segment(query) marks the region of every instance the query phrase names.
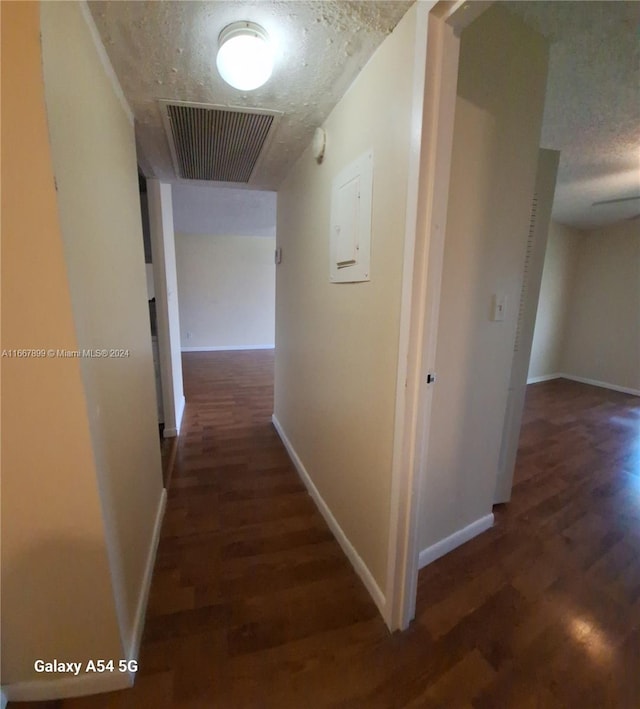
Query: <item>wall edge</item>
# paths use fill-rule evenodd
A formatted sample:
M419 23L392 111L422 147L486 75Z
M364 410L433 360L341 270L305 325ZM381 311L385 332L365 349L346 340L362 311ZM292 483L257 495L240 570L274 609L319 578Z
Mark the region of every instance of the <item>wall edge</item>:
M272 414L272 420L273 424L291 460L307 490L340 546L369 593L386 623L387 623L386 606L386 598L368 568L351 543L314 484L310 476L275 414Z
M421 551L419 557L419 569L423 568L439 558L447 554L480 534L490 528L494 525L494 515L491 513L486 515Z

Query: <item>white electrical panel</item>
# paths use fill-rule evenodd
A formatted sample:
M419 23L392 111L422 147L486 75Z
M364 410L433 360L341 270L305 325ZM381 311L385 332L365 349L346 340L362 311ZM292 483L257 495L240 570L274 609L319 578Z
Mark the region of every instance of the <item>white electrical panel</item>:
M370 280L370 255L373 172L373 152L368 151L344 169L340 173L333 181L332 188L330 235L330 278L332 282L340 283L366 281Z

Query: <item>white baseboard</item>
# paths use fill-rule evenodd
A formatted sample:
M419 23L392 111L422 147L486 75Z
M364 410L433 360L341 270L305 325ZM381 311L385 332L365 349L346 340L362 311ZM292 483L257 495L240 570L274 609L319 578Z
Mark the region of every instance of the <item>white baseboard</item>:
M631 388L596 380L563 373L559 375L559 377L578 382L594 386L637 396L640 396L640 389Z
M527 384L537 383L551 380L561 378L607 389L637 396L640 396L640 389L621 386L615 384L578 376L565 373L555 373L557 374L545 375L527 379Z
M178 405L178 409L176 411L176 435L178 435L180 431L186 402L185 396L183 395L180 400Z
M556 379L561 377L562 375L558 373L553 373L555 374L544 375L533 377L527 379L527 384L532 384L537 383L544 382Z
M181 426L185 408L186 400L184 396L182 396L179 402L176 411L176 427L165 427L163 430L163 438L172 438L178 436Z
M152 537L147 556L142 585L139 597L127 656L128 660L137 660L146 617L147 606L160 536L162 524L166 507L167 491L163 488L156 512ZM133 685L135 673L130 673Z
M276 348L274 344L263 344L259 345L246 345L224 346L184 347L180 350L183 352L193 352L226 351L264 350Z
M367 589L379 610L383 618L386 618L386 598L366 565L352 545L312 481L302 462L284 431L275 414L273 414L272 421L299 475L316 505L344 552Z
M109 672L103 673L80 674L76 676L45 680L36 679L6 685L2 691L2 709L6 706L7 701L42 701L84 696L120 690L133 686L136 672ZM158 505L152 538L149 550L132 633L126 660L137 660L144 624L149 593L167 497L166 490L163 490ZM116 661L121 658L112 658Z
M94 673L56 679L44 680L35 679L6 685L3 690L6 700L13 702L30 701L42 701L62 699L109 692L125 689L134 685L129 672L113 672L111 673Z
M419 557L419 569L424 567L492 527L494 523L494 514L490 513L425 549L420 552Z

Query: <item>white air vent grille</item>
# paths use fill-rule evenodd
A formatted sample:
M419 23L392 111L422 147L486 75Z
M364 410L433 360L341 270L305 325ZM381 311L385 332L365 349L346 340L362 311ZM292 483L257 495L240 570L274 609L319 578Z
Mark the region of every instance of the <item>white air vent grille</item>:
M266 144L281 114L276 112L251 109L231 109L224 107L195 104L161 102L164 108L165 125L176 172L179 177L185 179L237 183L249 183Z

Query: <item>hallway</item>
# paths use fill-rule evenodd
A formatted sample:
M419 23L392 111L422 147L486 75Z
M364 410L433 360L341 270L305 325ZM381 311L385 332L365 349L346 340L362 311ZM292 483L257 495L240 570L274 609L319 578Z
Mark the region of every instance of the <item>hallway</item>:
M634 709L640 700L640 472L639 403L638 398L562 380L529 386L513 501L496 512L496 527L420 572L417 618L406 633L389 635L371 600L299 480L271 424L273 351L184 354L185 389L188 402L156 565L135 688L108 695L23 706L75 709L159 709L166 707L221 709L318 709L331 706L388 709L394 707L498 708L559 707Z
M168 502L151 594L137 691L141 692L139 702L153 702L153 706L252 707L299 707L308 703L309 691L323 704L323 685L332 672L339 676L344 670L344 660L362 645L384 641L389 635L378 613L295 472L270 420L273 409L273 354L272 350L183 354L187 407ZM327 685L326 702L332 701L338 682ZM141 686L145 679L155 699L151 700ZM167 681L157 700L155 693Z

